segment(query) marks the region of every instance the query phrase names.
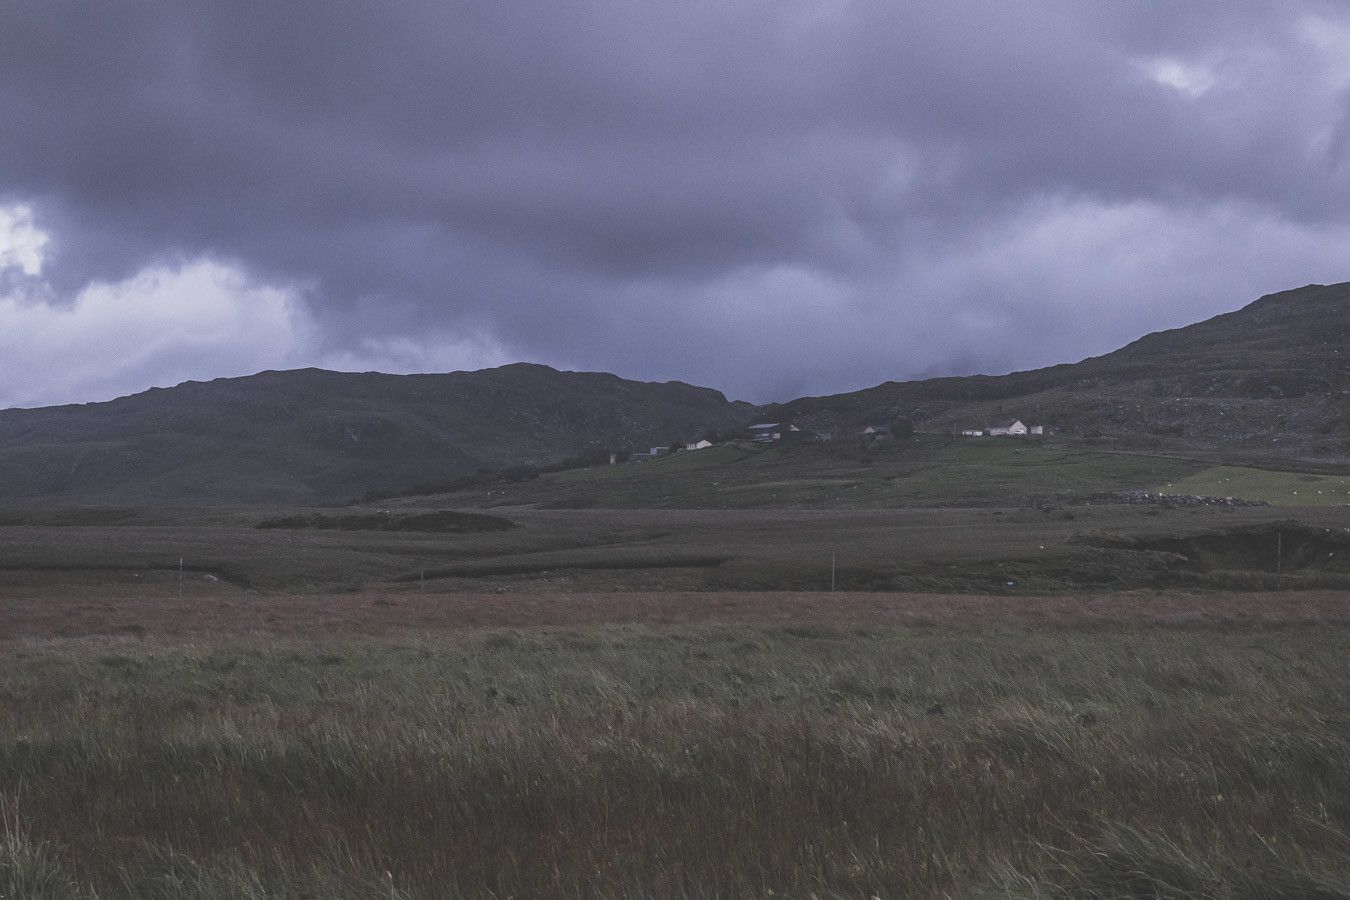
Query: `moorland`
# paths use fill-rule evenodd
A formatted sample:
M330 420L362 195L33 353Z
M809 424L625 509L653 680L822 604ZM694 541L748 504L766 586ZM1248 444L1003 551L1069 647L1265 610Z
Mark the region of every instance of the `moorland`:
M1289 319L1342 299L1330 288L1243 309L1216 331L1140 342L1171 366L1160 375L1131 354L1069 374L1008 376L991 398L985 381L895 388L802 402L792 415L839 436L785 447L744 441L617 464L571 433L571 417L613 400L621 414L593 420L630 446L685 426L692 436L788 409L751 410L703 389L575 379L537 367L445 382L277 373L142 395L131 404L0 413L0 898L692 897L1350 898L1350 483L1340 349L1323 341L1343 319L1306 329ZM946 425L1057 393L1068 412L1045 438L958 438ZM1089 426L1080 418L1093 391L1154 411ZM905 420L915 432L880 442L845 439L857 422ZM1178 433L1162 416L1186 389L1197 425ZM1262 354L1245 370L1234 347L1247 328ZM1211 374L1186 382L1176 372L1193 349ZM536 385L518 410L510 386L523 374ZM468 444L459 423L482 414L482 431ZM538 392L567 389L558 416ZM1265 367L1274 382L1242 381Z
M735 508L429 509L445 497L417 497L357 508L214 507L10 509L0 529L0 791L5 807L0 883L7 895L68 898L369 897L1339 897L1350 896L1350 720L1345 716L1350 635L1350 538L1343 506L1141 505L1102 502L795 509ZM984 475L1015 486L1026 449ZM647 479L662 460L634 466Z

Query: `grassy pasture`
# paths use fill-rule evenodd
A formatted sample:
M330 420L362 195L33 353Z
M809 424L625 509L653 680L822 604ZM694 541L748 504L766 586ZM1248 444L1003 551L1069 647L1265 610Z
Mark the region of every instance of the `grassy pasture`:
M182 557L190 584L215 579L237 591L304 593L317 591L427 588L431 591L828 589L832 557L840 589L1040 592L1201 584L1193 578L1183 581L1166 558L1103 548L1080 539L1099 532L1124 537L1219 530L1289 518L1290 511L1270 508L1164 510L1114 505L1034 509L754 510L498 510L516 528L476 533L323 529L260 529L254 526L277 515L273 510L212 510L194 519L185 511L123 512L113 524L87 524L109 518L100 510L88 516L45 514L28 524L0 525L0 588L20 595L69 582L84 590L174 575ZM1298 520L1316 527L1345 527L1342 511L1326 507L1299 510Z
M1217 466L1156 486L1159 491L1210 496L1228 496L1265 501L1280 507L1317 507L1350 506L1350 475L1321 474L1277 471L1233 466Z
M1025 439L984 438L957 442L939 452L935 463L895 482L890 500L903 505L994 505L1022 497L1051 496L1065 497L1138 487L1160 478L1178 477L1195 470L1196 464L1188 460L1051 448Z
M1068 605L1043 622L1003 600L986 610L976 598L954 609L906 599L907 621L881 616L882 606L804 598L787 621L758 599L726 597L724 623L710 594L702 623L585 618L582 600L562 609L582 617L548 626L430 628L409 616L406 630L358 640L315 621L310 632L160 638L29 634L0 653L0 787L5 823L0 841L0 896L68 898L496 897L1350 897L1350 672L1344 664L1350 641L1343 601L1232 603L1193 604L1186 596L1139 598L1079 618Z

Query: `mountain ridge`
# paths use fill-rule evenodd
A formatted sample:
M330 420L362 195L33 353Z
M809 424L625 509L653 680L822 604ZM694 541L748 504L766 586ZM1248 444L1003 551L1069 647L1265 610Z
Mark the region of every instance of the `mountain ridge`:
M311 368L190 382L97 403L0 411L0 500L54 496L101 502L169 502L223 499L234 501L329 502L412 482L459 477L487 468L549 463L578 454L692 438L711 428L732 428L749 415L751 405L728 401L721 392L680 382L635 382L607 373L562 372L542 365L526 363L471 372L410 375L335 372Z

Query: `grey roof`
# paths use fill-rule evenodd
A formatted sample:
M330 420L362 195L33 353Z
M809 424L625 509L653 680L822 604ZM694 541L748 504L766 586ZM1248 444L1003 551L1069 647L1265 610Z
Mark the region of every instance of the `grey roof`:
M997 428L1006 428L1012 426L1012 425L1021 421L1020 419L1012 418L995 421L990 427Z
M776 428L782 427L780 423L762 423L748 426L748 430L754 430Z

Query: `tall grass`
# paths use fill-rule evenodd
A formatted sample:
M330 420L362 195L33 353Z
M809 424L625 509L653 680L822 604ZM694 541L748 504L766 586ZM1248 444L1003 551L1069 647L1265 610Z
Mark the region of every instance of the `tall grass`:
M0 898L7 900L76 900L84 895L77 884L45 844L34 842L29 836L13 804L0 797Z
M1106 632L815 627L640 627L486 632L412 641L143 646L135 643L11 648L0 661L0 793L12 799L0 870L0 897L751 897L1174 897L1350 896L1350 713L1350 630L1340 626L1268 628L1114 628Z

